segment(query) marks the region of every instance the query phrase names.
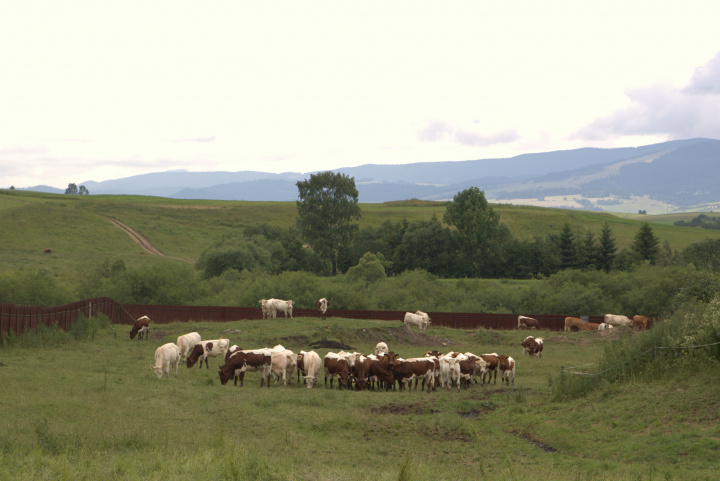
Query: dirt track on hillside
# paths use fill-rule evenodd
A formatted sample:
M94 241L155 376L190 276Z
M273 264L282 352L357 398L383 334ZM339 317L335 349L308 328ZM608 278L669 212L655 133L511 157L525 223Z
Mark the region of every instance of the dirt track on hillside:
M191 263L189 260L168 256L154 246L145 238L126 224L114 218L107 217L108 220L116 226L128 234L133 240L137 244L148 254L180 260Z

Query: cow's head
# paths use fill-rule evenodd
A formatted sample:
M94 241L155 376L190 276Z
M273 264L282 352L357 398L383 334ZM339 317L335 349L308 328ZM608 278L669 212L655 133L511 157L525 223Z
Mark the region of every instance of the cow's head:
M162 366L158 367L151 365L151 369L153 370L156 377L160 379L163 375Z

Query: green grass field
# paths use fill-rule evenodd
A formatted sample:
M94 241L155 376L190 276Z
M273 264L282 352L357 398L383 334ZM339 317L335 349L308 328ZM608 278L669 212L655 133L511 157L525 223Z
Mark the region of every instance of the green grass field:
M520 357L520 343L528 333L519 331L469 331L431 327L426 334L405 331L398 323L342 319L300 318L289 320L153 324L149 341L129 340L130 326L116 325L99 330L93 340L75 341L60 333L44 347L16 341L0 347L0 384L4 391L0 414L0 480L51 479L143 479L334 480L713 480L718 478L720 454L720 386L717 367L707 370L679 370L667 379L603 386L586 398L568 402L552 402L547 381L562 368L594 362L618 333L533 333L546 339L543 358ZM299 385L260 389L258 373L247 373L245 387L221 386L217 374L218 359L210 359L211 370L181 367L177 378L157 380L150 368L156 347L194 329L205 339L225 337L247 349L281 344L296 352L323 338L341 341L362 352L371 352L376 342L384 339L392 350L405 357L421 355L428 349L506 353L518 360L514 386L478 385L462 391L412 392L352 392L320 387L311 391ZM321 357L329 350L317 349Z

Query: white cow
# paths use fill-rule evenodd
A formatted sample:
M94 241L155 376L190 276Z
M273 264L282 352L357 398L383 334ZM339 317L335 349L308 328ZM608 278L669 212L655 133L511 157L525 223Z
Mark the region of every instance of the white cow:
M302 378L306 381L307 388L312 389L317 381L321 370L323 366L323 363L319 355L314 351L304 352L306 351L302 351L304 366L307 374Z
M177 377L178 368L180 359L180 351L177 345L173 343L166 343L156 349L155 356L155 364L151 367L157 377L161 379L163 376L163 369L164 367L169 379L171 370L174 369L175 377Z
M440 381L441 387L445 387L449 390L451 387L453 382L457 382L458 392L460 389L460 366L457 359L449 354L447 354L439 357L440 373Z
M180 361L184 360L191 351L196 344L201 341L201 337L199 333L195 332L192 332L187 334L179 336L176 343L180 351L181 356Z
M223 361L230 346L229 339L217 339L213 340L207 340L196 343L189 355L187 359L187 367L189 368L199 361L201 367L202 367L203 360L209 369L207 358L211 357L216 357L221 356Z
M277 311L281 311L285 313L285 318L287 318L289 313L291 319L292 317L293 300L288 300L272 299L273 311L273 317L276 317Z
M632 327L632 320L627 317L628 316L620 315L606 314L604 317L605 324L613 326Z
M329 303L327 299L326 298L322 298L318 300L317 306L320 316L324 316L327 310Z
M611 325L609 325L603 322L604 323L599 324L598 329L598 331L602 331L611 329L614 327Z
M275 318L275 312L273 302L276 299L262 299L258 302L261 304L263 319L270 318Z
M405 325L409 328L412 326L417 326L423 332L428 326L430 322L430 318L425 313L425 316L419 315L415 313L406 312L403 321Z
M377 343L374 350L374 354L377 356L381 354L382 353L386 354L389 352L388 345L384 342L380 342L378 343Z
M284 386L292 382L293 377L295 370L297 367L297 355L292 351L287 349L281 345L276 345L271 349L272 353L271 358L271 370L276 386L279 379L282 379Z

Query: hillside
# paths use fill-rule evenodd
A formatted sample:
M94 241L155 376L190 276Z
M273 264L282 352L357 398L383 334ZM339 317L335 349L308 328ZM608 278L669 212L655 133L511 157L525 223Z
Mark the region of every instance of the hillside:
M450 200L458 192L472 186L479 187L490 201L524 205L632 213L644 210L652 214L678 212L692 208L710 210L720 205L720 193L712 181L720 175L720 141L709 139L687 139L631 148L602 149L592 148L525 154L510 158L472 160L453 162L429 162L398 165L369 164L332 170L355 178L361 203L381 203L415 198L423 200ZM188 172L168 171L98 182L88 181L82 183L92 195L154 195L180 199L240 200L249 201L295 201L297 197L296 181L307 178L314 172L292 172L277 174L251 171L229 172ZM33 190L61 193L58 189L39 186Z
M4 228L0 231L0 272L19 269L47 268L73 285L82 278L83 270L108 258L122 259L128 266L149 265L164 262L188 263L196 261L202 252L218 238L235 233L244 226L262 223L283 227L294 226L296 215L295 202L246 202L174 199L143 196L71 196L0 190L0 219ZM622 217L607 213L497 204L493 206L516 239L528 239L554 232L559 233L566 222L579 233L589 230L598 234L606 221L612 230L619 248L628 247L643 221L653 221L653 230L662 243L668 241L672 248L678 250L702 239L720 237L720 231L676 227L661 217L635 215ZM441 220L445 209L445 203L416 201L378 204L362 204L360 227L381 225L385 220L390 222L428 220L435 216ZM108 218L117 219L137 232L168 258L162 258L146 254L127 233L111 222ZM45 247L53 248L52 255L42 254ZM686 214L684 218L689 220L694 214ZM679 220L678 213L670 220Z

